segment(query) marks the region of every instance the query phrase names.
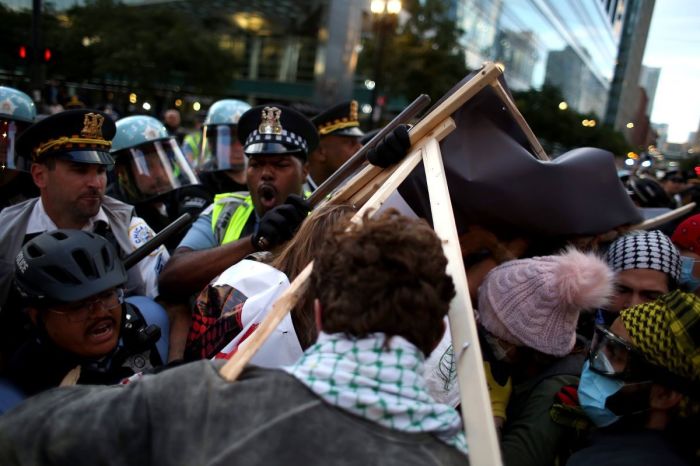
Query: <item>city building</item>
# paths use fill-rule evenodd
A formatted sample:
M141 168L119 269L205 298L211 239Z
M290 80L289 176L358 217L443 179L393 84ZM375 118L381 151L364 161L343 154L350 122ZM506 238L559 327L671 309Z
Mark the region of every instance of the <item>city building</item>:
M605 122L624 134L629 142L633 144L632 138L634 126L638 123L634 119L638 115L639 103L639 87L642 62L653 11L655 0L625 0L624 22L617 55L617 62L611 87L605 117Z
M646 111L647 116L651 116L656 92L661 72L661 68L649 67L642 65L639 83L646 91L648 99L648 103Z
M219 37L219 46L230 52L231 60L239 65L228 89L227 96L242 98L254 103L274 100L286 103L309 104L308 112L312 112L342 100L355 98L368 103L371 94L362 81L356 82L355 69L358 59L361 31L369 12L369 0L120 0L133 8L148 8L165 4L170 8L182 11L203 27L211 27ZM43 2L45 11L60 13L72 7L86 4L85 0L55 0ZM32 0L0 0L0 4L15 10L32 10ZM172 90L184 89L176 77L164 76L164 86ZM101 79L99 84L117 85Z
M512 90L524 90L549 84L559 87L570 108L583 113L593 113L602 118L606 109L607 97L613 75L625 8L625 1L598 0L590 1L566 0L525 0L515 1L493 0L450 0L457 23L464 32L462 39L468 68L476 68L485 61L499 61L505 65L507 81Z

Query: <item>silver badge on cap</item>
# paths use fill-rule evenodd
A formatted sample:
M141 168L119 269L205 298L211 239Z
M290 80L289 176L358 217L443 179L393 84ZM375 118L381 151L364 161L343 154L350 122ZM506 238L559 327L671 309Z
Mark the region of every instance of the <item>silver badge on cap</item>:
M278 107L265 107L262 111L262 120L258 128L258 132L261 134L273 134L277 135L282 134L283 129L280 123L281 111Z

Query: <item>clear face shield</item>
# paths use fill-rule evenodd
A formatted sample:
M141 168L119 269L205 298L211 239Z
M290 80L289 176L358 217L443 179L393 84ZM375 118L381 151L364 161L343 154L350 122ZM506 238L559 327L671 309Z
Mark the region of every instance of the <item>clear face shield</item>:
M242 146L237 138L237 125L212 125L204 127L202 142L202 148L199 159L196 165L197 172L210 172L231 170L234 171L243 171L246 167L246 160Z
M3 173L6 169L27 171L28 169L22 158L17 162L14 155L15 153L16 141L19 134L27 128L31 124L25 122L17 121L0 117L0 169Z
M132 148L122 150L115 154L116 163L114 172L115 172L120 189L130 203L138 203L154 199L158 196L186 186L199 184L199 180L193 171L175 140L171 138L166 140L155 141Z

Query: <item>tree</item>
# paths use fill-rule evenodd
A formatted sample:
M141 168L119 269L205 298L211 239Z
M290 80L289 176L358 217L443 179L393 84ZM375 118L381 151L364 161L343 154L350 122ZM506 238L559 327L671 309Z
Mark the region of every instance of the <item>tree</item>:
M162 6L129 6L110 0L94 0L85 5L71 8L56 26L45 32L45 42L53 44L57 57L49 67L49 75L80 82L91 80L114 80L126 82L133 86L146 87L183 86L194 92L222 92L231 81L235 64L232 56L219 47L219 37L201 25L197 19L186 15L179 10Z
M406 21L397 26L396 33L387 44L381 71L385 77L383 91L393 99L402 97L411 101L421 93L426 93L435 101L467 74L464 53L458 42L461 32L454 21L449 15L449 4L444 0L405 0L402 5L407 15ZM363 40L363 52L358 63L358 74L373 79L376 52L378 44L376 33Z
M601 148L609 151L616 155L621 156L626 154L631 150L631 146L627 143L623 135L609 126L602 124L598 116L591 114L582 114L570 109L560 110L559 105L564 99L558 88L550 85L544 85L541 90L532 89L524 92L514 93L516 104L537 137L543 141L543 145L548 152L561 152L572 148L588 146ZM581 123L585 120L595 120L595 126L585 126Z

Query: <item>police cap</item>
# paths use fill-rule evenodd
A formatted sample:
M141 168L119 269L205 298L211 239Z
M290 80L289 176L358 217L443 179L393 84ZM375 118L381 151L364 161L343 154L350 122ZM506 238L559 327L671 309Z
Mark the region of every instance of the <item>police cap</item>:
M312 121L317 128L320 136L333 135L339 136L360 137L364 135L363 131L359 128L358 109L358 105L357 101L353 100L333 106L313 118Z
M49 116L27 128L19 137L17 143L17 152L19 156L35 162L44 160L49 156L76 162L106 165L111 165L115 163L109 152L116 129L114 121L105 113L97 110L85 109L66 110Z
M293 155L303 160L318 146L318 135L315 127L307 117L293 109L279 104L269 104L254 107L246 111L241 117L238 123L238 138L242 145L247 156L258 155L281 155L286 154Z

